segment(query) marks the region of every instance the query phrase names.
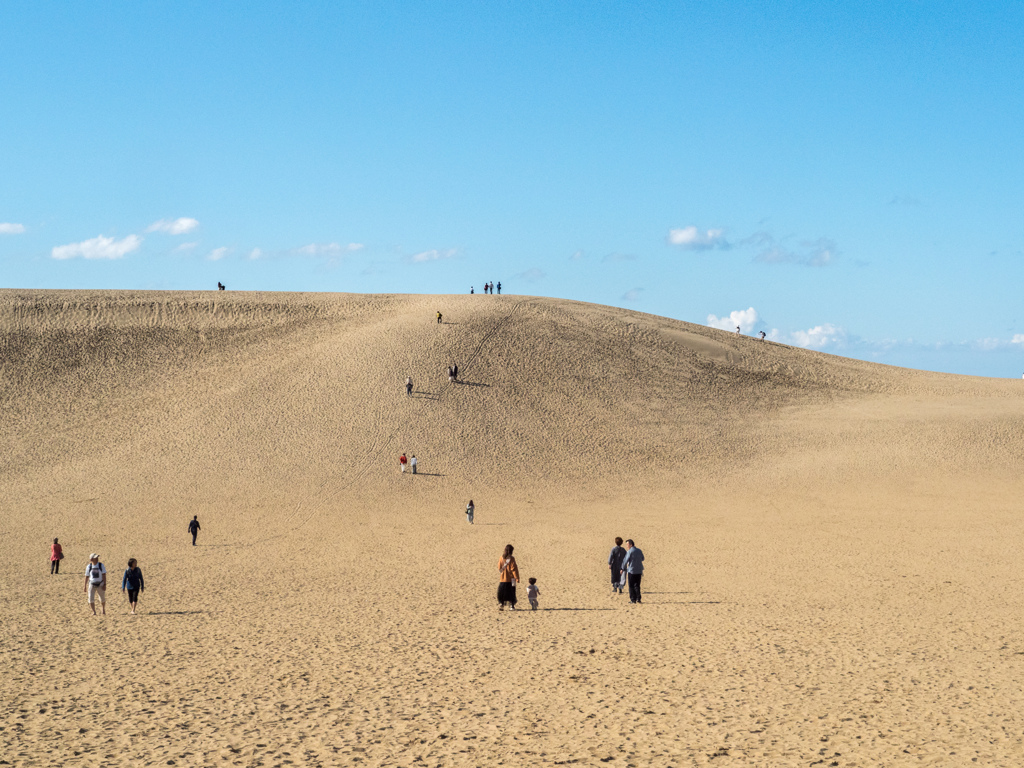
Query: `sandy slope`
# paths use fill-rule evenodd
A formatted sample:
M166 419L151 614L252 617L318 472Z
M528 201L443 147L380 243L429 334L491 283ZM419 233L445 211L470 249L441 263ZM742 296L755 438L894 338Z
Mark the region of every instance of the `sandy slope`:
M1024 395L1022 383L915 372L822 355L624 310L525 297L0 291L0 521L6 609L0 616L0 761L15 765L653 765L1020 765L1024 759L1024 638L1020 556ZM129 616L116 589L106 619L87 614L81 572L95 549L118 580L128 556L137 556L148 580L141 616ZM605 560L614 535L633 537L648 556L643 607L609 595ZM497 557L512 542L523 574L540 580L541 612L498 613L494 599ZM54 535L66 546L65 575L48 576L48 544ZM400 475L396 459L402 450L417 454L422 475ZM201 547L191 548L185 527L193 513L202 521ZM449 386L443 369L457 361L464 384ZM472 496L478 525L467 526L461 511ZM406 374L414 377L415 397L401 391Z

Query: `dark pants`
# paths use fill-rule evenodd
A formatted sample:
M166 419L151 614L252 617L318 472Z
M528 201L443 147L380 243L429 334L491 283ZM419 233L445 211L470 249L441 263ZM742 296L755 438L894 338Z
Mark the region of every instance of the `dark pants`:
M497 595L499 604L503 605L507 602L514 607L517 602L516 593L516 587L510 582L500 582Z
M611 582L614 588L618 588L621 582L621 576L622 572L621 569L614 569L614 567L611 571Z
M630 601L632 603L641 603L641 586L642 574L627 574L627 579Z
M51 575L55 574L59 574L59 568L60 560L51 560Z
M137 589L128 589L127 594L129 602L133 604L138 602L139 590Z
M192 531L192 545L196 547L196 541L198 533L198 531Z

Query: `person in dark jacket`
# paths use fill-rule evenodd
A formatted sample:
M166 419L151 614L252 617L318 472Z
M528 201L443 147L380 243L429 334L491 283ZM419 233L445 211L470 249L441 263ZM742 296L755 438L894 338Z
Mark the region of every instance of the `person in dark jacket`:
M630 602L638 604L642 603L641 588L641 583L644 570L644 553L636 546L632 540L625 540L626 556L623 561L623 568L627 573Z
M615 545L611 550L608 560L609 567L611 572L611 579L613 594L616 593L622 594L623 586L622 571L623 569L622 564L626 554L626 550L622 547L623 541L621 537L616 537L614 541Z
M192 545L196 547L196 541L198 533L201 528L196 515L193 519L189 524L188 529L192 536Z
M133 558L128 561L128 566L124 573L122 581L122 592L127 592L128 599L131 607L130 614L136 614L139 595L144 589L144 579L140 568L138 568L136 559Z

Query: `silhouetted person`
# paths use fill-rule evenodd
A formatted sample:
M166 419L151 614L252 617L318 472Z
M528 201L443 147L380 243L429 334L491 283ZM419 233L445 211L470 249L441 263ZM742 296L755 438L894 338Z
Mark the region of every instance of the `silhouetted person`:
M218 289L219 291L223 291L227 289L226 288L225 285L224 285L218 281Z
M452 368L452 376L455 381L459 380L458 379L458 366L456 363Z
M439 310L437 313L437 323L440 324L442 323L442 314Z
M188 525L188 529L192 537L192 545L196 547L196 541L198 533L200 529L200 525L196 515L193 519Z
M501 284L500 280L497 284L497 292L500 296L501 292Z
M765 340L766 334L763 330L759 332L760 338L763 342L764 338Z
M470 294L473 295L474 295L475 291L473 286L471 286Z
M741 332L741 328L740 326L736 326L736 333L740 333Z
M413 383L411 377L407 377L406 381L405 386L407 397L411 396L413 389Z

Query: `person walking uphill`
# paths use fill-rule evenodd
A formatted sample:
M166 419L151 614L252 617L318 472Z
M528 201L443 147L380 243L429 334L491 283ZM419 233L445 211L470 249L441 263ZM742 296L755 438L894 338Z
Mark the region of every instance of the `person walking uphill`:
M92 553L89 559L89 563L86 568L84 590L87 595L92 614L96 615L95 601L98 596L101 606L102 614L105 615L105 592L107 577L105 566L100 562L98 554Z
M60 561L64 558L61 545L60 545L57 538L54 538L51 547L51 572L50 570L51 575L59 574Z
M196 541L198 533L201 528L196 515L193 519L188 526L188 530L192 537L192 545L196 547Z
M122 592L127 592L129 603L131 607L131 614L136 614L137 605L140 592L144 591L144 581L141 569L137 567L137 563L136 559L132 558L128 560L128 566L124 573L122 581Z
M630 603L642 604L641 593L641 582L644 569L643 563L645 558L641 550L635 546L631 539L625 542L626 553L622 566L627 575Z
M438 311L436 316L437 318L437 322L438 324L442 324L442 312Z
M609 567L611 572L611 581L613 592L621 594L623 589L622 578L622 564L627 552L622 546L623 541L620 536L614 539L615 545L611 550L608 560Z
M513 555L514 547L510 544L505 547L499 562L499 568L500 580L497 594L499 605L499 610L504 610L505 603L509 603L511 610L515 610L516 600L516 585L520 578L517 564Z

